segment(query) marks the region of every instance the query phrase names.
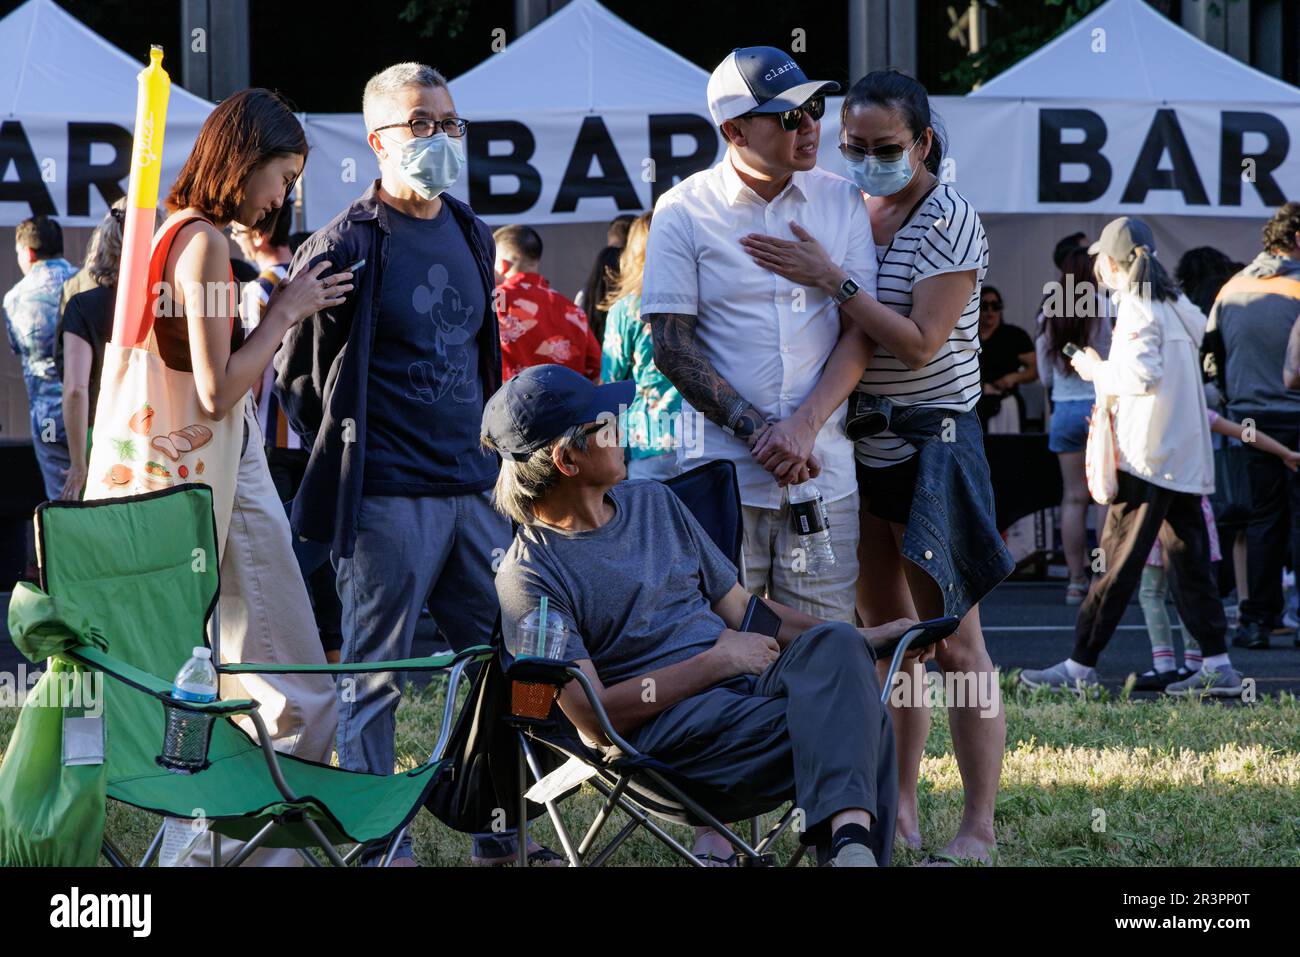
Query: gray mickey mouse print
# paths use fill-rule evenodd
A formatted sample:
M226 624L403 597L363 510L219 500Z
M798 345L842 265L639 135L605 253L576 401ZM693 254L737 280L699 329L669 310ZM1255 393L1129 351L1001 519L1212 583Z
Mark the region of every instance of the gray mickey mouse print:
M410 364L408 374L411 390L406 396L432 405L449 393L456 403L478 402L479 385L475 371L470 369L470 350L466 347L472 337L473 305L467 305L459 290L448 283L449 271L441 264L434 264L429 269L426 277L428 284L416 286L412 293L412 306L415 311L428 317L434 332L434 361L421 360Z

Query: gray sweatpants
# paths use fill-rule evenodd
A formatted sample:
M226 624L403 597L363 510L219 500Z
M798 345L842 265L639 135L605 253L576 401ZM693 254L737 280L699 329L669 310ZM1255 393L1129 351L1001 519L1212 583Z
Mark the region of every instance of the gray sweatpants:
M769 811L792 798L802 813L804 844L827 845L831 815L846 809L862 808L872 814L872 849L881 866L889 864L893 843L898 795L894 738L887 710L880 704L880 690L873 660L860 632L850 625L838 622L820 625L800 635L762 675L738 677L670 707L633 735L634 746L678 771L683 789L725 821L736 821Z

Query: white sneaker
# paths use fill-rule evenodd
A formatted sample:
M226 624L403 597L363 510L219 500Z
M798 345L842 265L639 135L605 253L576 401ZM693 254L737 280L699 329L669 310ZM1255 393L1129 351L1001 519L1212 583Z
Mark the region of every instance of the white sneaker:
M1019 677L1020 682L1031 689L1044 688L1054 691L1070 690L1082 693L1099 686L1094 667L1087 669L1085 675L1078 678L1072 677L1066 663L1062 662L1045 669L1038 670L1032 669L1021 670Z

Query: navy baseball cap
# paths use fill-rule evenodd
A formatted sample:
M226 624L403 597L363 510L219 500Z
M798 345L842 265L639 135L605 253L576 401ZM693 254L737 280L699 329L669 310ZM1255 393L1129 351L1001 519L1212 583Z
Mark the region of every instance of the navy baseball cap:
M599 420L602 415L619 415L631 401L635 392L635 383L628 380L597 386L571 368L556 364L546 364L528 368L504 384L487 402L483 414L481 432L498 451L520 462L574 426Z
M789 54L775 47L760 46L734 49L711 74L707 89L708 108L716 125L749 113L778 113L797 108L819 93L839 92L840 86L836 81L810 81Z

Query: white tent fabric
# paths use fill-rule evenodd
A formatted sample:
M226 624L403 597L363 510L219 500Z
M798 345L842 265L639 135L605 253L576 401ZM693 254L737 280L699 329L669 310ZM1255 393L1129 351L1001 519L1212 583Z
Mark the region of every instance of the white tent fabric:
M1300 165L1292 158L1300 143L1300 90L1268 76L1207 45L1140 0L1110 0L1051 42L965 97L936 98L950 134L949 164L940 174L959 187L981 211L992 213L1045 213L1259 218L1300 192ZM843 168L834 158L826 164L837 171Z
M30 0L0 20L0 197L0 225L12 226L37 212L56 216L64 226L93 226L102 218L110 201L126 190L137 98L137 75L147 63L147 49L137 60L110 44L50 0ZM163 155L163 189L173 180L212 105L180 87L172 80ZM177 63L164 61L164 67L175 75Z
M972 97L1007 97L1031 99L1081 99L1177 102L1300 103L1300 90L1253 68L1200 41L1141 0L1110 0L1058 37L973 92Z
M520 115L538 111L579 110L594 112L613 110L657 110L670 103L703 108L709 73L643 34L593 0L574 0L449 85L459 108L468 115L498 114L506 97L512 110Z
M450 193L471 203L490 225L525 221L533 225L608 221L620 213L648 209L659 192L653 184L665 169L671 180L672 160L683 155L717 156L721 143L708 118L706 95L708 73L630 26L593 0L575 0L468 72L448 82L457 112L471 121L469 168ZM360 114L308 115L306 122L313 149L304 177L308 227L317 229L354 199L377 172Z
M133 124L136 99L136 75L147 63L147 56L137 60L112 45L50 0L29 0L0 21L0 105L8 117L41 114L64 116L91 115L127 116ZM213 105L173 83L170 96L169 120L204 118Z

